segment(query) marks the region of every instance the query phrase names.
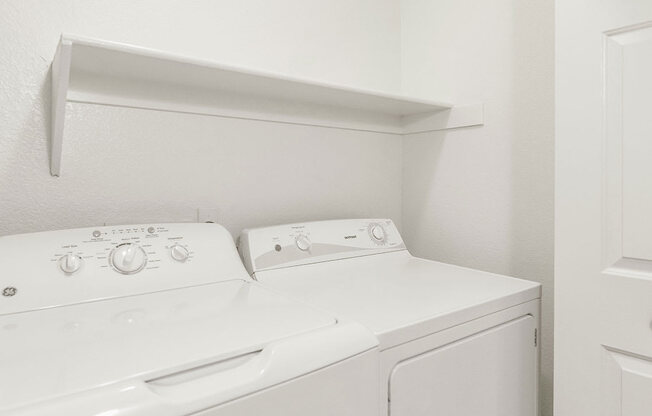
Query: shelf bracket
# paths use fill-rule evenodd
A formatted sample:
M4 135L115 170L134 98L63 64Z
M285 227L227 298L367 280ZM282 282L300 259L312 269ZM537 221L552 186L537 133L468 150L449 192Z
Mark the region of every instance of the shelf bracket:
M72 42L63 38L59 44L51 66L52 86L51 119L50 146L50 172L52 176L60 176L61 168L62 150L67 93L70 76Z

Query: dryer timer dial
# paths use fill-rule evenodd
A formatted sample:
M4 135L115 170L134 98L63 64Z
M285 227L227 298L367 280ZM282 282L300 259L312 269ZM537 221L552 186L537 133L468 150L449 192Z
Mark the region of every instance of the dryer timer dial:
M373 223L368 226L368 232L370 237L375 243L380 244L385 244L387 236L384 228L381 224Z

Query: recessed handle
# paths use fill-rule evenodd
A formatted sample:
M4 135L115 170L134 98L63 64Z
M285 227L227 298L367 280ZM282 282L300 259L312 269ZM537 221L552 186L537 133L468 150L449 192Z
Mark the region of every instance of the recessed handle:
M216 362L203 365L171 374L146 381L146 383L152 386L169 387L190 383L198 379L215 375L239 368L247 363L259 354L261 350L247 353L222 360Z

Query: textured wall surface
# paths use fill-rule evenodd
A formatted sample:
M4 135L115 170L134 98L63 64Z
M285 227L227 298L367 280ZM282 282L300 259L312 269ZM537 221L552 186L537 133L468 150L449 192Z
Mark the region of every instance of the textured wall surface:
M414 254L442 261L543 282L542 345L542 416L552 415L553 277L554 181L554 4L552 0L496 0L488 2L469 0L402 0L402 68L403 88L406 93L430 96L445 96L461 102L481 101L485 103L485 125L481 127L417 135L404 139L403 186L403 235Z
M220 209L220 221L234 234L245 226L314 219L367 216L391 217L401 222L400 173L401 138L386 135L81 104L69 104L65 133L62 177L56 179L49 174L48 146L50 101L49 67L61 32L126 42L217 61L358 86L389 90L399 89L400 28L399 5L395 0L359 0L343 2L292 0L199 0L191 2L174 0L60 0L5 0L0 5L0 235L5 234L112 223L194 220L197 207Z
M403 225L403 233L412 252L420 256L544 282L543 345L543 415L550 415L552 342L553 121L553 9L552 0L482 2L467 0L358 0L333 2L320 0L112 0L3 0L0 6L0 235L98 224L194 220L196 207L220 209L220 221L234 234L246 226L315 219L369 216L390 217ZM387 135L82 104L69 105L64 142L63 177L54 178L49 175L48 146L50 99L49 67L61 32L132 43L217 61L357 86L392 91L402 87L407 94L486 102L486 126L417 136L403 139Z

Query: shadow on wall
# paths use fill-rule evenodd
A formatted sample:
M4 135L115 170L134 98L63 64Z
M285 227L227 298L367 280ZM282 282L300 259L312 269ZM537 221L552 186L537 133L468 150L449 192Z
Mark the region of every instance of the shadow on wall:
M403 178L402 195L403 202L402 211L401 232L407 246L412 254L421 257L429 258L429 250L420 244L411 244L420 232L419 225L431 222L436 213L431 212L430 208L432 205L429 201L434 194L436 171L445 145L446 131L433 132L416 134L403 137L403 161L402 174Z
M455 221L449 221L452 214L462 219L477 209L475 204L464 204L459 201L466 199L464 194L473 191L467 184L476 180L477 172L472 169L475 150L474 143L478 138L477 134L482 132L483 126L472 127L410 135L403 138L403 235L412 253L417 256L453 262L464 257L469 261L467 238L463 235L467 230L462 229ZM459 156L460 148L471 149L463 161ZM447 198L453 194L456 198Z
M512 94L514 116L512 120L513 137L512 146L512 198L513 216L511 232L512 273L517 276L540 281L543 285L542 303L541 384L541 416L553 415L553 389L554 255L554 2L539 0L536 8L526 2L513 1L514 15L512 20L513 30L513 57L512 68L514 86ZM517 36L522 33L529 33L535 35Z

